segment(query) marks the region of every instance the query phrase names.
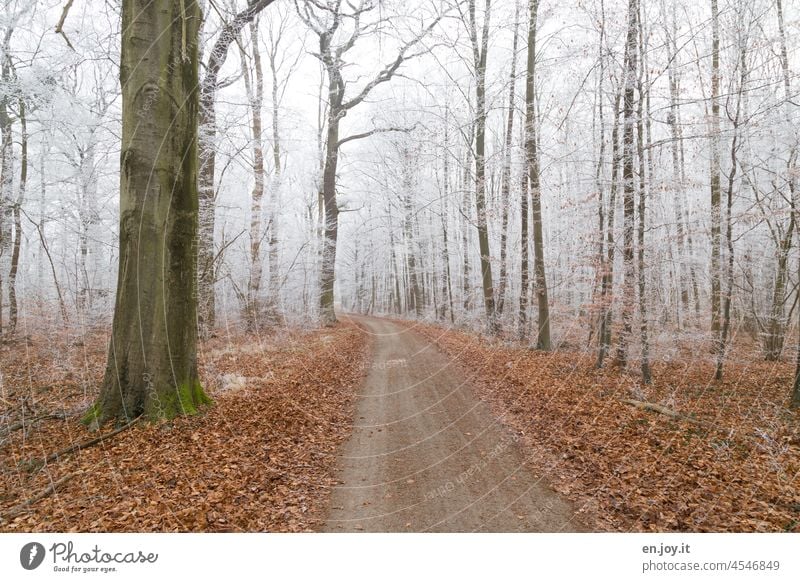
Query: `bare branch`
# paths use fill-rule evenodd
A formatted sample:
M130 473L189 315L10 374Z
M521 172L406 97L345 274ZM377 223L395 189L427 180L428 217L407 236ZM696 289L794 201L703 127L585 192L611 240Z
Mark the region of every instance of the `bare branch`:
M68 0L64 7L60 18L55 28L55 32L61 35L64 39L69 48L75 51L74 47L69 40L67 36L63 30L64 25L70 9L72 6L74 0Z
M377 74L375 78L364 87L359 94L342 105L343 110L348 110L354 107L363 101L376 86L389 81L404 62L422 54L417 52L409 56L408 51L418 44L429 34L442 18L443 14L437 16L420 34L405 44L400 50L397 56L393 62L387 65Z
M415 122L414 126L402 128L398 127L376 128L369 131L349 136L338 141L337 147L341 147L345 143L366 138L378 133L398 132L407 133L413 132L417 126Z

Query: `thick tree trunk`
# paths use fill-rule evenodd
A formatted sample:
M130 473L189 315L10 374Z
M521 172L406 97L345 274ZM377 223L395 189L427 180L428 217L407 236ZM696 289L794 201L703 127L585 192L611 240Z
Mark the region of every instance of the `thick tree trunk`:
M441 319L444 319L446 306L449 310L450 319L451 323L455 323L454 307L448 238L448 201L450 193L449 140L449 118L448 113L449 111L446 105L445 111L444 134L443 171L443 189L441 221L442 229L443 253L442 310Z
M422 317L424 301L421 280L418 269L418 264L415 249L415 234L412 226L413 214L412 199L413 179L411 174L414 170L415 159L407 148L403 150L403 205L404 211L403 232L406 254L406 263L409 279L409 295L410 303L409 307L413 309L416 316Z
M168 0L122 0L122 47L120 73L123 113L120 190L120 254L117 293L108 362L99 398L84 419L96 427L111 419L126 422L142 414L152 419L195 413L201 405L211 402L201 388L197 370L196 282L198 210L197 167L198 79L198 42L201 13L196 0L185 0L179 3Z
M474 128L470 128L470 140L465 152L464 169L461 187L463 193L461 209L462 221L462 227L461 232L463 256L462 271L462 302L465 315L469 313L471 304L470 261L470 241L469 232L471 227L469 217L471 214L469 210L470 206L470 186L469 182L471 157L470 152L474 135Z

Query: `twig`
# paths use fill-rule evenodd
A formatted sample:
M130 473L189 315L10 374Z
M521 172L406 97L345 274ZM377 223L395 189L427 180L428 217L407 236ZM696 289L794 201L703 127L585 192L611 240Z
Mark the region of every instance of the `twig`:
M127 424L105 435L100 436L81 443L76 444L51 454L42 460L36 460L28 461L29 465L36 468L40 468L49 463L69 454L91 447L115 436L131 427L139 421L142 417L138 417Z
M74 0L68 0L62 11L61 16L55 28L55 33L61 34L69 48L75 51L75 49L69 40L63 29L67 16L72 5Z
M52 494L56 491L56 488L62 485L80 473L81 472L75 472L67 475L50 484L50 485L43 490L32 497L17 505L4 514L0 515L0 521L9 521L28 510L31 505Z
M34 424L43 420L52 419L50 418L64 420L73 414L61 413L48 413L33 418L29 420L24 420L18 421L8 426L3 433L0 433L0 437L5 437L17 430L31 426Z
M705 425L706 423L697 419L681 414L664 406L659 404L629 399L622 399L621 402L643 410L654 412L662 414L678 420L682 420L699 425Z

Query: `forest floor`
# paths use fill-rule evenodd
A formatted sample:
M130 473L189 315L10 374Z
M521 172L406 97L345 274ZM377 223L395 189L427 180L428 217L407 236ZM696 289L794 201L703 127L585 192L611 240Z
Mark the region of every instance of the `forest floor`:
M654 383L642 386L638 370L622 371L612 366L597 371L593 354L575 351L540 352L472 333L406 322L471 374L480 398L489 404L496 417L522 437L527 464L576 505L587 527L596 531L712 531L725 532L800 531L800 414L787 409L794 368L790 362L768 363L737 354L728 359L723 382L714 382L712 356L695 353L672 362L656 362L653 367ZM624 400L655 404L662 412L633 406ZM677 418L663 412L677 412Z
M108 331L33 335L0 346L0 531L800 531L800 414L786 409L793 370L789 362L768 363L736 354L727 362L724 382L712 382L712 356L697 351L654 365L654 383L644 387L636 370L595 369L593 354L565 349L547 354L520 347L518 343L434 325L352 316L333 328L312 331L276 330L264 337L237 335L214 338L201 346L201 375L215 404L200 414L154 425L140 423L95 445L41 464L50 455L94 438L78 420L96 395L105 364Z
M71 454L65 454L41 467L37 460L97 436L88 432L78 419L95 397L104 369L107 346L107 331L78 336L65 334L25 338L0 346L0 531L135 531L307 531L320 528L333 480L333 471L340 445L351 432L355 394L363 376L368 355L366 333L351 324L343 324L331 329L312 331L279 331L268 338L248 336L214 338L201 347L201 376L216 404L197 415L159 424L139 423L99 444ZM42 417L47 414L65 415L67 419ZM114 427L107 427L100 434L109 434ZM17 428L24 415L27 425Z
M378 318L351 317L372 335L373 358L360 394L354 430L343 451L338 476L341 481L332 494L326 531L420 532L435 531L555 532L585 530L573 507L531 471L518 445L518 434L501 425L485 404L475 396L468 376L429 341L405 325Z

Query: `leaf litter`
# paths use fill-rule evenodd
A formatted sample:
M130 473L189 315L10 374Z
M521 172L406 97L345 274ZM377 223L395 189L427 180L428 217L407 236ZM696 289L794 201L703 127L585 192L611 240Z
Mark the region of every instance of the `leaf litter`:
M95 397L104 371L107 343L106 329L81 336L28 337L0 348L0 472L0 531L132 532L163 532L312 531L320 526L328 501L339 444L350 434L357 387L363 375L368 348L365 333L350 323L318 331L280 330L271 338L243 335L213 339L201 346L201 378L215 403L198 415L154 424L142 422L108 440L39 466L35 461L93 437L78 420ZM51 413L67 417L36 419ZM99 435L113 432L114 426L107 426Z

